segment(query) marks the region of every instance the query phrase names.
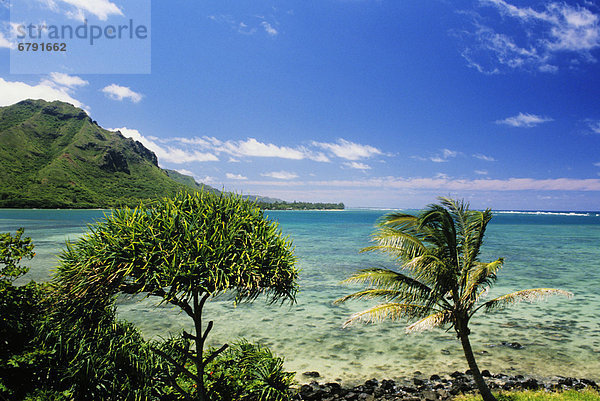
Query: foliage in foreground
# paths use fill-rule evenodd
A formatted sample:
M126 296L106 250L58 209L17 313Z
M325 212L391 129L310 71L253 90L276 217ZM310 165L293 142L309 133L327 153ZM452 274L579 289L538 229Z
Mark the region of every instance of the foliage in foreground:
M19 393L19 388L35 378L35 370L25 361L23 355L30 352L30 344L34 337L36 326L41 316L41 288L33 282L23 286L14 286L13 282L27 272L28 268L21 265L23 259L31 259L34 255L34 246L28 237L22 238L24 231L21 227L14 236L9 233L0 233L0 398L11 397Z
M197 387L193 381L176 371L168 359L177 361L181 365L186 364L186 356L180 350L189 349L190 343L188 339L177 337L158 342L144 340L138 329L129 322L116 320L114 305L102 303L80 303L75 299L53 299L54 292L33 282L19 288L11 283L29 269L20 265L21 259L33 257L33 245L29 238L22 238L23 229L14 235L0 233L0 336L0 400L51 401L90 400L133 400L172 401L185 399L169 381L169 377L176 377L178 383L193 392ZM242 341L209 363L210 375L204 375L210 390L210 400L284 401L289 399L289 390L294 374L283 371L283 360L274 356L269 349Z
M345 325L358 321L375 322L386 319L397 320L417 320L406 328L407 332L418 331L445 326L454 330L460 340L468 364L478 388L485 401L495 400L481 374L474 357L469 338L469 322L475 313L483 308L487 311L503 308L520 301L534 301L549 295L560 295L571 296L568 292L556 289L540 288L517 291L485 302L480 301L497 279L497 273L503 264L503 258L487 263L479 261L479 255L487 225L493 216L490 210L480 211L470 210L468 203L440 197L440 204L430 205L417 216L403 213L391 213L382 218L373 237L374 245L362 251L379 251L389 255L399 262L402 272L385 269L366 269L356 273L344 282L366 284L369 288L349 295L336 301L341 302L358 299L381 299L383 303L352 315Z
M0 399L19 400L23 399L38 400L152 399L156 395L169 393L156 386L156 380L165 370L163 361L156 357L137 329L128 323L115 320L114 307L98 310L81 308L77 312L48 298L47 287L31 282L22 286L13 285L14 281L29 270L20 264L23 258L32 258L34 254L31 239L22 237L24 229L19 229L14 236L9 233L0 234L0 339Z
M600 394L598 391L590 389L583 390L570 390L562 392L548 392L544 390L534 391L527 391L505 392L496 394L497 401L600 401ZM482 400L481 396L471 395L462 395L455 398L455 401L478 401Z
M273 355L269 348L242 340L233 344L206 367L207 375L207 392L211 401L287 401L292 399L292 393L289 388L293 384L294 373L283 371L283 359Z
M282 300L295 301L298 274L291 244L281 233L276 224L266 219L260 209L254 204L234 195L205 193L184 193L133 209L116 210L104 220L91 227L89 233L73 244L69 244L62 257L54 282L56 298L67 305L82 305L91 310L100 310L112 304L117 293L144 294L160 297L161 301L178 307L194 322L193 333L183 332L184 339L193 341L195 347L184 350L186 364L159 350L155 351L174 366L177 375L170 376L169 383L185 397L194 396L206 401L204 379L205 366L226 348L227 344L205 356L204 345L214 322L203 322L203 308L209 298L227 292L234 294L236 302L253 300L264 293L271 302ZM196 390L191 393L179 385L177 378L179 373L196 382Z
M92 311L88 316L84 310L77 314L65 313L65 310L59 306L50 311L50 315L42 324L37 345L45 351L45 355L37 361L43 372L43 382L39 384L45 390L53 390L58 393L69 394L73 399L82 400L130 400L153 400L172 392L164 383L165 374L168 370L166 362L152 351L154 344L143 339L139 330L129 322L116 320L114 307L101 311Z

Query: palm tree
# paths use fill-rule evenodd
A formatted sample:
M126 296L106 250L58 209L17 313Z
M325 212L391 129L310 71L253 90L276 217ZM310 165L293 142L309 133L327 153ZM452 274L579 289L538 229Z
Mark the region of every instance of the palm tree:
M475 313L482 309L488 311L501 308L520 301L533 301L551 295L572 296L568 292L556 289L540 288L517 291L485 302L479 301L496 279L496 274L503 264L502 257L490 263L480 262L478 258L486 227L492 216L491 210L479 211L470 210L467 203L446 198L439 198L441 204L433 204L417 216L401 213L394 213L384 216L378 224L378 228L373 235L374 245L361 251L379 251L389 254L401 264L402 273L386 269L371 268L359 271L343 282L367 284L370 288L338 299L336 303L354 299L383 299L383 303L352 315L343 326L359 321L372 323L387 319L407 319L415 322L405 328L407 333L444 326L455 330L460 341L467 361L477 386L485 401L495 400L484 380L475 360L469 339L469 322Z

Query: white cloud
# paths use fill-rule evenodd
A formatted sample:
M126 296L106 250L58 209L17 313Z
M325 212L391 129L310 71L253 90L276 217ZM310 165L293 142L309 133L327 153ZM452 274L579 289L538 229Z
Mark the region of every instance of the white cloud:
M58 86L51 82L44 80L36 85L32 85L18 81L7 81L0 77L0 106L6 106L11 105L23 100L30 99L42 99L48 101L63 101L85 109L85 105L71 96L68 92L69 88Z
M270 143L261 142L252 137L245 140L234 140L222 141L213 137L205 136L201 138L197 137L193 138L174 138L173 140L192 146L219 154L224 153L230 155L230 162L238 162L239 158L248 157L255 157L278 158L294 160L301 160L308 159L320 162L328 162L329 160L322 152L314 152L303 147L295 147L281 146Z
M332 187L384 188L401 190L412 189L423 189L459 191L527 191L531 190L550 191L600 191L600 179L578 179L564 178L544 179L522 178L511 178L502 180L496 179L476 179L472 180L460 179L451 179L443 176L431 178L416 178L384 177L365 180L333 180L308 182L307 185L314 185Z
M288 180L293 179L299 177L296 173L284 171L276 171L272 172L262 173L261 176L269 177L277 179Z
M555 65L547 64L543 64L538 67L539 72L557 73L559 69L559 67Z
M537 67L547 69L548 55L540 54L535 47L527 47L519 46L510 36L495 32L493 29L475 22L476 30L469 39L476 43L463 50L461 54L467 61L470 67L477 69L480 73L493 74L500 73L502 67L509 67L510 69L527 68L533 65Z
M137 103L141 101L142 95L133 91L128 87L120 86L115 84L111 84L103 88L102 91L104 93L112 99L115 100L122 101L125 99L130 99L133 103Z
M530 128L542 123L553 121L553 118L543 117L538 115L526 113L519 113L517 116L509 117L503 120L497 120L496 123L508 125L514 127L523 127Z
M226 178L236 180L247 180L247 177L240 174L226 173Z
M86 18L86 15L93 15L104 22L112 15L117 15L122 16L124 15L120 8L114 3L108 0L40 0L45 6L53 10L58 11L59 7L56 1L60 1L71 8L65 10L65 14L70 18L82 21Z
M13 48L14 46L14 45L1 31L0 33L0 48Z
M587 120L587 122L589 129L593 132L591 133L600 134L600 120Z
M208 18L214 22L226 25L238 33L245 35L253 35L262 29L270 36L276 36L280 33L275 27L277 23L272 23L265 20L265 16L256 15L248 20L242 21L231 15L227 14L222 14L218 15L209 15Z
M481 160L486 161L493 162L497 160L494 157L485 155L480 153L476 153L478 154L473 154L473 157Z
M595 165L593 166L600 167L600 162L598 162L593 164Z
M206 177L201 177L197 179L197 183L198 182L206 184L213 184L216 182L216 178L211 176L204 176Z
M566 53L570 53L569 62L575 55L580 61L596 62L589 52L600 47L600 16L589 9L578 5L572 6L563 2L548 2L544 9L536 10L530 7L519 7L502 0L480 0L480 5L494 7L502 16L519 24L516 28L507 28L507 33L499 32L495 29L480 23L481 17L474 13L470 14L476 16L474 22L475 32L462 35L470 40L462 54L471 67L485 73L496 73L506 70L522 69L555 73L559 67L555 64L560 62L560 57ZM498 27L504 27L509 24L497 22Z
M415 156L411 156L411 158L416 159L422 161L430 161L438 163L448 162L450 158L454 158L461 154L460 152L448 149L441 149L440 153L429 157Z
M352 161L354 162L347 162L343 164L346 166L354 169L363 170L368 170L372 168L368 165L363 163Z
M196 175L191 171L186 169L178 169L174 171L176 171L184 175L190 176L194 178L195 182L201 184L208 184L206 185L214 184L216 181L215 177L209 176L200 177Z
M228 153L235 156L271 157L297 160L301 160L307 157L306 152L298 149L259 142L254 138L250 138L244 141L229 141L222 143L221 148Z
M81 86L85 86L89 84L89 82L77 76L72 76L64 73L56 72L51 72L50 75L50 79L57 85L71 89L74 89Z
M275 36L278 35L278 31L274 28L273 29L272 25L265 21L261 21L261 26L264 28L265 32L271 36Z
M482 178L472 179L453 179L443 174L439 174L435 177L417 178L394 177L390 176L359 180L332 180L310 181L295 181L293 186L305 188L317 187L326 188L329 194L333 193L338 194L347 189L359 189L367 193L383 189L388 193L399 191L415 190L429 190L437 192L450 191L463 193L467 191L480 192L493 191L497 192L514 191L600 191L600 179L551 178L547 179L521 178L495 179ZM246 185L253 185L289 187L289 182L269 181L247 181Z
M123 127L121 128L108 129L111 131L120 131L123 136L128 137L140 142L147 148L156 154L160 162L163 161L179 164L191 162L196 162L219 161L218 157L211 153L208 153L196 151L190 152L179 148L169 147L163 147L151 139L142 135L138 130Z
M488 173L488 171L486 170L475 170L475 173L479 175L487 175Z
M329 151L336 156L348 160L357 160L383 154L383 152L376 148L369 145L363 145L348 141L344 139L338 139L337 143L332 143L312 142L313 145Z
M176 171L180 173L181 174L194 177L193 171L192 173L190 170L182 169L178 169L174 171Z
M447 149L442 149L442 157L445 159L452 158L456 157L459 153L458 151L455 151Z

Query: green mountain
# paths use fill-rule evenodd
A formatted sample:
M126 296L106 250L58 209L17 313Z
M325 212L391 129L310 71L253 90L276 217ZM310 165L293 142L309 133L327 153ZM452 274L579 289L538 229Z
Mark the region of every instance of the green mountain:
M0 107L0 207L79 208L107 208L126 204L134 205L143 199L152 199L173 194L181 190L215 189L198 184L190 177L158 167L156 155L138 142L102 128L82 110L67 103L36 100L27 100L8 107Z
M205 184L199 183L191 176L183 174L177 171L168 169L162 170L173 180L190 188L197 190L206 190L210 192L221 192L216 189Z
M286 202L280 199L256 195L243 195L242 197L253 202L263 203L267 204L279 202Z

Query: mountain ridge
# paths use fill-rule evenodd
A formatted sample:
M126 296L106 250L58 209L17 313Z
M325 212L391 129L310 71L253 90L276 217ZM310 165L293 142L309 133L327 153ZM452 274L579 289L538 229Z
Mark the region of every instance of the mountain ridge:
M159 166L157 156L140 142L122 135L121 131L110 131L101 127L83 110L65 102L28 99L10 106L0 107L0 208L108 208L138 205L141 201L170 196L180 191L200 191L221 192L214 188L198 182L192 177L171 169L163 169ZM257 195L242 196L264 209L344 209L344 204L293 202Z
M154 199L190 189L217 191L213 188L201 184L187 185L171 178L168 172L159 167L156 155L137 141L125 137L119 132L113 132L102 128L82 110L70 104L58 101L50 102L42 100L25 100L10 106L0 108L0 207L77 208L111 207L137 204L142 200Z

